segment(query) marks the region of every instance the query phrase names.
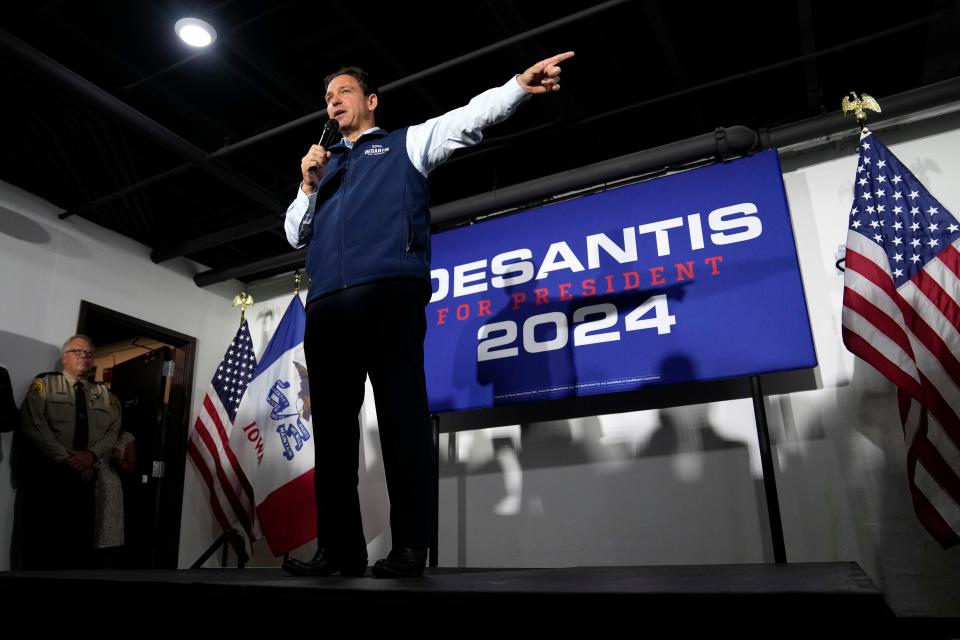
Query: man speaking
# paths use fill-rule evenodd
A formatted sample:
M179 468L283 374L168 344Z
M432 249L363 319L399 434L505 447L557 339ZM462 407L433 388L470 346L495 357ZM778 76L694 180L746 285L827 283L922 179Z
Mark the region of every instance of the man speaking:
M327 115L338 123L343 139L327 148L313 144L301 161L302 185L286 213L285 229L288 240L295 248L308 246L306 268L311 279L306 308L305 350L314 415L318 549L311 561L287 560L283 568L296 575L363 575L368 562L357 489L360 432L358 419L368 373L373 387L391 512L392 549L387 558L378 561L372 570L376 577L411 577L423 574L431 520L433 442L423 369L424 311L430 297L429 175L457 149L480 143L483 128L502 121L530 96L560 90L560 63L574 56L569 51L540 61L499 87L483 92L466 105L418 125L388 132L376 126L375 115L379 100L363 69L345 67L325 78Z

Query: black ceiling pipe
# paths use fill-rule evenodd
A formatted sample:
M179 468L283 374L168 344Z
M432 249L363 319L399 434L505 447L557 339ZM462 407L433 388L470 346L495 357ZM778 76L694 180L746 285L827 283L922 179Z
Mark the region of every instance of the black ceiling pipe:
M85 98L98 107L165 147L187 159L194 165L233 188L268 208L275 211L287 205L272 193L240 175L235 171L208 157L206 152L90 82L4 30L0 29L0 47L9 55L44 77L52 79L64 87ZM75 213L68 211L59 215L63 219Z
M762 148L780 148L800 143L838 135L859 135L853 115L845 115L839 110L826 114L771 129L762 129L758 132ZM882 113L869 113L868 126L875 125L911 114L921 110L943 106L960 101L960 77L956 77L879 99Z
M607 160L448 203L431 208L431 222L435 225L470 219L480 214L529 206L555 199L557 195L598 187L654 171L712 158L723 158L744 155L757 146L757 134L745 126L734 126L672 143Z
M481 194L431 208L431 221L435 224L473 218L479 215L523 205L528 206L552 195L573 191L644 173L656 168L674 166L718 155L716 132L627 155L490 192ZM743 155L757 142L762 149L778 148L830 136L858 134L853 116L844 116L840 110L783 126L756 132L740 125L717 131L725 131L732 155ZM877 124L922 110L960 101L960 76L882 99L882 114L871 114L871 123Z

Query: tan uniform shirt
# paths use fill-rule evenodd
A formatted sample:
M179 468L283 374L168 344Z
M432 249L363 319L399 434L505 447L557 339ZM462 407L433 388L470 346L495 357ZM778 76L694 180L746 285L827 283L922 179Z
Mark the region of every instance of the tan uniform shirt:
M41 374L34 379L21 409L21 429L43 456L60 463L67 459L72 448L76 413L74 384L77 379L65 372ZM116 443L120 431L121 413L119 402L104 384L83 380L86 397L89 435L87 450L91 451L98 459L108 455Z

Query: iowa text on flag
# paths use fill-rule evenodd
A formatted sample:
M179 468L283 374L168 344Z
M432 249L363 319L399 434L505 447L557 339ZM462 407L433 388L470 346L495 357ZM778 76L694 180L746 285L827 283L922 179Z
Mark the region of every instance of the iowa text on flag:
M960 340L960 224L886 147L865 129L862 136L846 248L843 308L843 341L849 350L869 363L896 386L907 453L908 480L916 514L923 525L946 548L960 541Z
M243 321L215 373L207 391L188 441L188 454L205 482L209 492L212 511L220 527L225 530L239 523L250 540L254 539L255 512L254 490L229 446L229 441L238 407L257 365L247 322Z
M230 443L246 475L253 485L259 526L273 553L279 555L296 548L316 537L316 508L314 494L314 450L308 385L303 346L306 317L304 308L299 296L295 295L288 306L258 365L238 411Z

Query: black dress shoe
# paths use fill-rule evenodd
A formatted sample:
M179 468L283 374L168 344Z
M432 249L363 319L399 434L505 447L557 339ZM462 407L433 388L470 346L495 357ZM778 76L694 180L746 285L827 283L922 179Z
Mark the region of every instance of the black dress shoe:
M387 558L377 561L372 569L374 577L381 578L402 578L422 576L425 568L427 552L423 549L404 548L394 549L389 553Z
M286 559L281 567L290 574L298 576L326 576L338 573L344 576L363 576L367 567L367 559L363 557L359 559L347 561L336 557L322 549L318 549L313 558L306 562L293 558Z

